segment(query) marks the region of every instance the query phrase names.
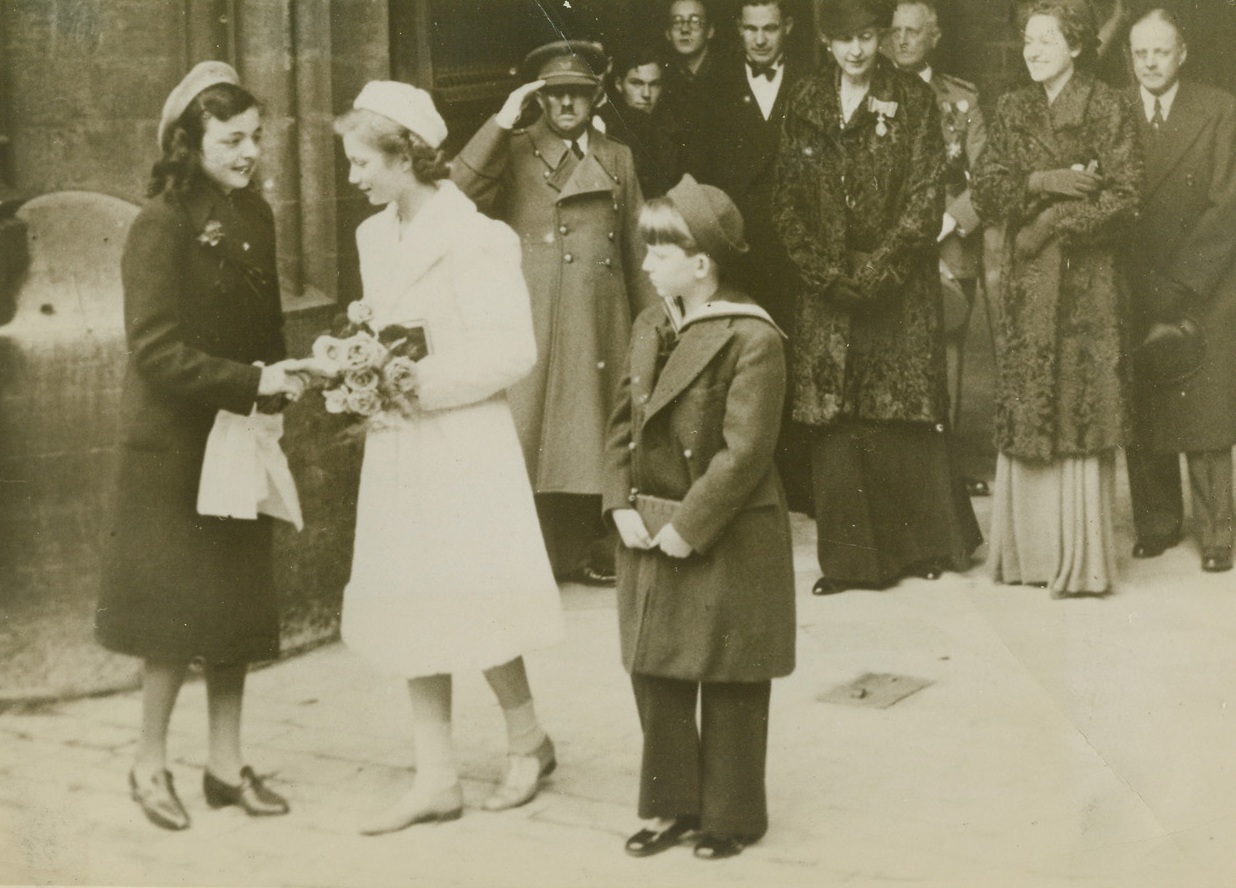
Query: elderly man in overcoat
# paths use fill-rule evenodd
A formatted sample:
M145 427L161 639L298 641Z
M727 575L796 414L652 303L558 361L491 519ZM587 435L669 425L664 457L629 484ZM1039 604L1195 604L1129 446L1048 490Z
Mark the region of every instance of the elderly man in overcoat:
M973 206L970 190L970 165L979 155L986 140L986 129L976 87L967 81L935 69L931 61L942 34L935 0L898 0L883 49L899 68L917 75L934 90L939 108L945 143L945 178L946 202L939 237L943 296L945 308L945 348L949 382L951 425L956 433L960 420L966 340L982 274L984 245L981 222ZM989 491L986 481L979 478L966 478L966 485L970 495L986 495Z
M596 583L613 582L614 538L605 530L600 507L604 434L625 357L633 317L654 298L641 267L643 252L636 229L642 196L630 149L591 126L592 112L600 95L605 56L599 44L562 40L536 49L525 59L525 67L536 79L515 89L497 115L486 122L453 162L452 178L485 212L509 224L521 238L524 271L531 297L539 358L533 372L508 392L537 499L546 544L556 574ZM535 95L542 115L527 128L515 128L526 103Z
M1186 454L1203 570L1223 572L1232 568L1233 528L1233 445L1236 441L1236 99L1224 91L1178 78L1188 50L1175 16L1155 8L1136 21L1130 31L1130 49L1138 85L1133 94L1146 171L1142 212L1131 254L1136 342L1144 341L1152 329L1194 323L1204 334L1207 348L1199 370L1181 381L1161 377L1134 351L1134 443L1127 455L1137 541L1134 557L1154 557L1179 539L1182 522L1182 486L1178 453Z

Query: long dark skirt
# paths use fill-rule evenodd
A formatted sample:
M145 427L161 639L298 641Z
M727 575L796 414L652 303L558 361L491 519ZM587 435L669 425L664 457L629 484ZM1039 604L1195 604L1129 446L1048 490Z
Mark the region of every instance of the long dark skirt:
M948 435L939 427L907 423L842 421L812 430L812 456L819 562L824 577L858 586L877 588L888 585L922 564L934 561L961 571L969 566L972 554L983 539L961 477L952 460Z
M198 657L219 665L273 659L279 652L279 623L271 559L272 521L264 516L252 521L198 516L196 512L196 474L200 472L200 454L128 449L122 451L116 521L107 550L95 628L97 641L112 651L151 659L186 660Z

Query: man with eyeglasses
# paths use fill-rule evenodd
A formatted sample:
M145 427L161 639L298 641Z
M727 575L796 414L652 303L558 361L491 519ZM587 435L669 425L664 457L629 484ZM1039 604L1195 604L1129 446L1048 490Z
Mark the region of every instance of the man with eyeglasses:
M616 540L603 523L600 498L606 425L624 366L632 319L657 297L641 268L644 251L636 226L643 200L630 149L591 126L607 61L599 43L561 40L535 49L523 62L528 82L516 88L496 115L487 121L452 163L452 179L485 212L511 226L520 237L539 357L533 371L507 393L531 476L545 542L556 577L597 585L613 583ZM524 109L535 99L542 115L526 128L516 128Z
M709 46L716 32L703 0L673 0L668 7L668 19L665 37L670 47L670 58L665 72L662 104L668 116L680 122L688 147L697 121L699 108L707 93L717 63Z

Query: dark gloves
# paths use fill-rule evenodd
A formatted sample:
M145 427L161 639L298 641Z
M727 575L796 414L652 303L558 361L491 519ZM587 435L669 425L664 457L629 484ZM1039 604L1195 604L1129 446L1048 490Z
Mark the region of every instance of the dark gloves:
M866 305L869 301L864 295L854 279L847 276L841 276L836 279L826 292L826 297L831 303L840 308L850 310Z
M1102 184L1102 177L1095 173L1082 170L1063 168L1053 170L1037 171L1030 174L1027 187L1032 193L1070 198L1084 198L1098 191Z
M1044 211L1020 229L1015 238L1014 245L1016 258L1021 262L1036 257L1055 234L1055 214L1049 209Z

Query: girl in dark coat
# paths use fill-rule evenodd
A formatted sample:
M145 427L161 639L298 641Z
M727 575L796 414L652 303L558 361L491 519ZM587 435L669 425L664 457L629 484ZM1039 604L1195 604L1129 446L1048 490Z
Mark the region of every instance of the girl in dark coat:
M646 309L635 322L629 362L609 431L605 504L622 537L618 560L618 608L624 666L630 672L644 735L639 814L656 821L627 840L627 853L642 857L667 849L698 828L697 857L712 859L734 855L768 829L764 777L771 679L792 672L795 652L794 581L787 506L773 460L785 387L782 335L764 309L719 281L717 263L746 248L739 211L724 193L686 177L664 197L647 203L640 225L649 245L644 267L667 304Z
M996 441L999 452L993 503L990 562L996 581L1045 585L1055 594L1108 592L1115 574L1113 527L1115 449L1124 442L1125 401L1121 320L1127 298L1116 260L1116 244L1137 218L1141 173L1134 120L1123 97L1076 66L1095 46L1092 16L1074 0L1035 3L1026 10L1024 56L1033 83L1002 97L972 184L975 207L986 220L1006 225L996 341Z
M935 93L914 74L899 71L878 52L880 33L891 21L891 5L877 0L830 0L821 5L818 22L833 62L799 83L786 114L774 199L776 223L800 278L793 348L794 419L811 427L818 555L822 576L812 591L822 595L854 587L882 587L909 573L935 579L945 569L964 569L981 538L971 505L952 463L946 425L947 405L937 238L944 209L944 146Z
M162 158L154 167L149 203L132 224L122 260L125 318L130 357L123 389L118 503L96 619L96 638L111 650L144 658L142 732L130 778L131 793L152 823L167 829L185 829L190 821L166 768L167 726L190 660L203 660L210 719L210 744L203 785L210 806L240 805L250 814L286 814L287 802L265 786L241 758L239 738L242 694L248 662L273 658L279 650L279 625L272 578L270 519L240 520L198 516L196 502L206 441L218 410L248 415L256 405L269 412L298 396L304 386L284 358L272 212L250 183L259 154L260 114L254 98L239 86L236 72L221 62L205 62L194 68L167 98L158 132Z

